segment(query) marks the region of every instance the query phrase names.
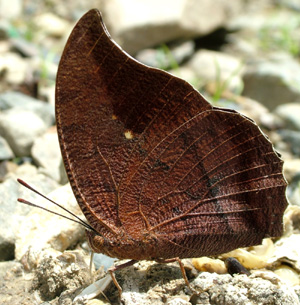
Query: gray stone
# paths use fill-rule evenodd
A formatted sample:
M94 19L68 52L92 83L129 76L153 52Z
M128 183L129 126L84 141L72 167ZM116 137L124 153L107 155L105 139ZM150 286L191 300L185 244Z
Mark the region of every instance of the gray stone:
M242 2L238 0L230 1L219 0L215 1L206 0L202 1L192 0L180 0L176 1L170 0L161 1L157 0L132 1L122 0L113 0L105 2L104 10L104 19L113 37L128 53L133 54L142 49L156 45L163 42L175 40L180 38L206 34L223 25L240 12L242 7Z
M40 253L39 257L35 257L34 272L28 272L27 265L27 257L22 258L22 264L19 262L6 262L0 263L0 285L1 289L0 298L0 304L8 304L13 305L26 304L41 304L45 305L56 304L71 304L74 298L91 279L88 266L88 256L81 251L69 251L62 253L53 250ZM57 298L49 303L44 301ZM4 275L2 278L2 269ZM59 300L57 299L61 296Z
M300 131L300 103L289 103L287 104L280 105L275 109L274 113L276 114L285 121L286 125L285 127L299 131Z
M14 158L14 154L10 147L9 146L7 142L4 138L0 136L0 161L5 160L11 159Z
M294 205L300 206L300 167L298 167L298 172L293 178L290 182L287 188L287 196L291 204Z
M54 111L54 107L51 105L32 98L23 94L16 92L7 92L0 95L0 108L2 111L0 114L0 134L8 143L16 156L29 156L31 147L35 138L43 134L47 128L53 125L55 120Z
M34 43L30 42L29 41L19 37L10 40L13 48L19 52L22 56L27 57L32 57L39 56L39 51L38 47Z
M242 83L241 77L242 69L242 61L236 57L219 52L212 51L206 50L201 50L196 52L192 58L187 64L188 68L189 66L201 80L204 85L208 82L214 82L225 90L229 89L232 91L240 90Z
M282 139L290 145L290 149L293 154L299 157L300 155L300 131L296 131L284 129L283 130L279 130L278 133L281 135Z
M300 158L294 158L292 159L285 159L284 162L283 169L285 178L287 179L289 183L297 176L299 176L298 180L300 177ZM299 191L299 195L300 197L300 193ZM299 203L300 205L300 200Z
M277 4L278 3L282 6L284 6L289 9L294 10L297 12L300 12L300 4L298 0L277 0Z
M272 305L276 304L285 305L295 305L300 304L299 300L293 288L280 281L278 277L272 272L264 271L266 272L253 272L252 276L240 275L234 275L233 277L227 274L225 275L219 275L215 273L209 273L205 272L200 274L193 282L195 290L201 289L205 291L202 295L207 298L202 300L203 303L198 304L222 304L226 305L251 304L259 304Z
M54 106L18 92L10 91L0 94L0 110L7 110L12 108L16 109L16 107L21 109L35 113L38 116L44 121L47 127L49 127L53 125L55 121L55 117Z
M65 168L64 164L62 158L59 166L60 183L60 184L64 185L69 182Z
M295 60L288 57L280 57L271 58L267 61L263 61L254 63L249 63L247 68L243 77L244 83L244 89L243 94L258 101L271 110L274 110L279 104L291 103L300 100L300 64Z
M158 49L146 49L142 50L136 54L135 58L139 61L149 66L156 67L163 69L167 69L171 68L176 69L176 67L193 54L195 46L195 43L190 40L177 44L177 45L164 48L162 47Z
M0 53L0 71L5 71L3 79L6 83L14 85L18 85L24 83L29 66L29 65L28 61L21 57L21 55L11 52L5 52L4 54Z
M0 135L5 138L8 143L16 156L20 157L25 156L30 156L30 151L33 144L35 137L42 135L46 131L47 127L44 121L38 116L34 113L27 110L23 110L19 108L15 108L4 111L0 114Z
M222 304L226 305L253 304L275 305L273 304L296 305L300 303L294 289L283 281L271 271L255 271L249 276L239 274L232 276L228 274L220 274L204 272L200 273L195 279L190 282L191 286L198 294L192 297L192 292L186 287L179 268L177 264L158 264L151 262L142 261L137 263L132 267L125 268L119 271L119 282L123 289L122 300L125 305L140 304L199 304Z
M30 201L39 202L40 198L35 194L26 189L17 182L17 177L21 178L30 184L34 185L38 190L45 194L58 187L58 185L52 180L44 175L38 174L36 169L34 167L27 165L21 165L19 171L17 171L13 174L9 174L4 182L0 184L0 194L1 192L0 201L0 260L8 260L14 258L14 254L16 235L22 222L25 221L25 217L33 208L18 202L17 203L17 198L25 198Z
M31 150L31 154L35 164L45 169L45 173L49 175L55 180L59 182L60 180L60 166L62 158L57 135L56 130L57 129L53 128L41 136L35 139Z
M70 296L73 296L73 291L78 287L86 286L90 281L89 267L86 261L89 258L81 251L67 251L63 253L59 253L55 254L52 250L49 254L45 250L40 256L37 262L37 267L35 271L36 281L33 286L38 290L44 299L53 299L58 296L60 296L62 291L67 292L69 289ZM68 296L65 292L62 296Z

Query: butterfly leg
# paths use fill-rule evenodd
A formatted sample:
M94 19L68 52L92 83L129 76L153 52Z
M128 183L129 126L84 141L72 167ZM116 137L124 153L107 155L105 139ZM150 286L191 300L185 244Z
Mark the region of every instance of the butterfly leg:
M120 270L124 268L128 267L136 263L138 261L136 260L131 260L127 262L119 265L117 265L108 269L109 272L114 283L118 290L120 299L121 299L122 292L122 288L121 287L117 281L115 275L115 271Z
M180 267L183 278L187 286L193 293L197 293L190 285L188 278L187 278L183 263L182 262L180 259L181 258L175 257L177 258L165 259L156 259L155 261L159 263L167 263L178 262L178 263Z

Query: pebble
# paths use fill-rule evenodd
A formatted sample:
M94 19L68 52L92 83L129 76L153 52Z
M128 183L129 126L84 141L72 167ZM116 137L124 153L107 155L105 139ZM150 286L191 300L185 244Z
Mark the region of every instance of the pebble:
M138 52L135 57L137 60L149 66L156 67L163 69L167 69L171 68L175 69L185 60L193 55L195 47L195 42L188 40L173 46L168 47L168 46L163 47L163 46L157 49L144 49Z
M31 212L26 215L26 220L21 223L18 227L18 233L15 245L15 255L17 259L21 259L29 249L38 253L44 249L52 248L62 252L77 242L84 237L84 228L79 224L37 208L31 208ZM48 197L64 206L68 210L82 217L82 214L69 184L59 188L48 194ZM69 217L73 218L58 207L41 198L37 202L38 204L58 213L66 215ZM28 198L29 190L23 198Z
M260 102L268 108L268 109L273 110L278 106L282 104L294 102L300 100L300 89L298 85L300 82L300 64L296 60L289 57L282 58L280 57L277 59L254 62L250 62L245 70L243 77L244 89L242 94Z
M15 255L15 244L19 228L25 220L27 215L32 208L26 205L17 202L17 198L21 197L29 200L36 201L37 196L31 192L27 192L24 196L24 188L17 181L17 177L22 178L31 184L35 185L41 192L46 193L54 189L59 185L49 178L43 175L37 173L37 169L35 167L28 165L24 165L14 172L9 175L6 175L6 179L0 184L0 194L1 192L0 203L1 208L0 211L0 261L3 260L13 259ZM22 175L20 168L24 169L25 174ZM34 173L30 178L30 168Z
M4 0L0 0L0 19L3 18L11 19L18 18L19 18L22 13L22 1L20 0L9 0L11 1Z
M47 127L44 121L38 116L34 113L29 111L15 108L17 109L11 109L4 112L0 113L0 133L5 139L8 143L15 155L20 157L25 156L29 156L35 138L42 135L46 131Z
M284 142L288 143L290 145L290 149L293 154L297 157L300 157L300 131L289 130L287 129L281 129L283 130L279 130L278 132L282 138Z
M280 266L273 272L277 275L288 284L293 286L298 285L300 284L299 274L293 269L290 267L286 265L282 265Z
M5 160L7 161L1 161L0 164L0 182L2 182L6 179L6 175L7 175L14 172L18 169L18 165L16 163L9 161Z
M227 273L227 269L225 265L224 261L223 261L219 259L215 259L207 257L199 257L201 258L196 258L192 259L192 263L195 268L200 271L213 272L215 272L219 274L225 274Z
M207 1L204 3L197 1L183 0L177 1L167 0L163 1L155 0L134 1L118 0L112 0L104 3L105 20L106 24L111 25L109 29L115 40L130 54L134 54L143 49L154 46L167 41L184 38L188 38L192 36L208 34L222 25L226 24L231 18L238 15L242 8L239 1L235 1L227 2L218 0L217 4ZM137 10L140 13L136 14Z
M286 128L291 129L296 131L300 131L300 103L286 103L288 104L279 105L274 111L274 113L278 115L280 118L284 120L286 124Z
M18 54L10 52L9 52L2 54L0 52L0 71L5 71L4 78L5 81L11 85L18 85L24 82L25 80L27 71L29 68L27 61L25 60Z
M31 149L31 155L36 165L41 167L46 170L44 172L54 179L55 181L60 182L61 179L60 174L60 165L62 161L61 153L58 141L57 133L55 128L51 128L45 133L35 139L33 145Z
M68 22L60 18L56 15L52 13L48 12L49 13L44 13L35 17L33 21L34 23L40 31L46 34L57 37L62 37L64 36L66 32L70 30L70 27Z
M42 210L37 208L31 208L24 221L18 225L18 233L15 245L16 246L15 253L16 258L19 259L30 249L38 253L44 249L48 248L52 248L59 251L63 251L84 237L84 230L82 226L77 223ZM48 197L64 206L64 207L77 215L82 217L82 214L77 202L69 185L65 185L48 194ZM40 198L40 199L33 201L51 210L68 216L69 217L73 218L58 207ZM28 190L23 197L27 199L30 192Z
M222 91L226 90L230 90L234 92L241 90L242 84L241 74L242 70L242 63L240 59L236 57L219 52L207 50L200 50L195 53L192 58L188 61L187 66L191 68L202 81L204 83L214 82L220 87Z
M54 105L49 104L21 93L12 91L7 91L7 92L0 94L0 110L4 111L5 110L21 109L25 111L29 111L32 112L38 116L42 119L48 128L53 125L55 121Z
M5 160L13 159L14 158L14 154L7 142L4 138L0 136L0 161Z
M195 279L193 287L197 290L201 289L205 291L205 297L201 304L222 304L226 305L235 304L270 304L293 305L300 304L299 300L294 290L285 284L277 285L272 283L271 281L278 281L273 272L264 271L264 273L270 280L262 278L263 274L262 273L258 275L253 274L249 277L245 275L236 275L233 277L229 275L219 275L215 273L202 273Z

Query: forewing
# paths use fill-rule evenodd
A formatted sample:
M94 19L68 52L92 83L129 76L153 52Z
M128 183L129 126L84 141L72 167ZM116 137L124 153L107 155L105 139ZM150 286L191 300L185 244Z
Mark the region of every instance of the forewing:
M120 210L122 206L126 215L126 205L131 203L122 200L123 195L128 193L132 181L142 167L150 152L174 130L199 113L211 109L211 105L187 83L162 71L150 68L138 63L121 50L109 37L97 10L90 10L76 25L67 43L60 62L57 78L56 93L56 116L59 139L64 162L69 179L77 199L90 224L103 235L109 237L113 234L118 234L123 223ZM144 228L144 223L139 222L135 225L138 230ZM141 202L134 203L138 206ZM158 199L153 197L154 202Z

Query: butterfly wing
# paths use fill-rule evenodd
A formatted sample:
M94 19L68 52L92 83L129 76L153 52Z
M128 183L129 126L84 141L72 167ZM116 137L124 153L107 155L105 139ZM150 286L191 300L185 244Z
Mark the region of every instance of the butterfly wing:
M286 183L282 175L282 162L267 139L252 121L234 111L212 107L201 95L186 82L160 70L147 67L137 62L123 51L111 40L97 10L91 10L78 22L67 43L58 69L56 92L56 113L58 133L64 162L72 188L82 210L90 224L102 235L109 239L125 233L133 239L141 241L148 235L154 236L158 241L149 257L184 257L218 253L242 246L256 244L265 236L279 236L282 231L282 214L287 204L285 196Z

